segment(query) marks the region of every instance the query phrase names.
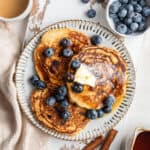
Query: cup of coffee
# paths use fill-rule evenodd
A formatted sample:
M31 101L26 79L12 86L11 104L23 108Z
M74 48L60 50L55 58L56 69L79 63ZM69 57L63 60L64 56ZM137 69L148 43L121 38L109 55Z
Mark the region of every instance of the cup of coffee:
M16 21L24 19L27 15L28 16L32 9L33 1L34 0L0 0L0 20L3 21L7 21L5 22L12 21Z

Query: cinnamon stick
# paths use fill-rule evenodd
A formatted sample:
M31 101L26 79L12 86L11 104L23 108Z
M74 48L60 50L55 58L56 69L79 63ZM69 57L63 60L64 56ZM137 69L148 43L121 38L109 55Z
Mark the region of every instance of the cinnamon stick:
M118 131L113 129L111 129L106 138L104 141L104 142L100 150L109 150L109 148L115 137Z
M83 148L83 150L93 150L102 143L103 139L103 136L100 136L98 137L93 141L88 144L88 145Z

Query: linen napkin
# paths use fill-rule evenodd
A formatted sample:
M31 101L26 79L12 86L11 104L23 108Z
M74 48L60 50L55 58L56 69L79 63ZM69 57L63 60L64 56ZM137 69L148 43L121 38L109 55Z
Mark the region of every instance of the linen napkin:
M14 33L12 29L12 25L10 26L2 22L0 22L0 150L35 150L33 149L39 150L43 150L44 144L49 138L50 137L40 132L40 130L36 128L29 122L21 111L18 104L17 99L16 90L14 80L14 76L16 63L20 54L20 48L21 44L17 36L18 35Z

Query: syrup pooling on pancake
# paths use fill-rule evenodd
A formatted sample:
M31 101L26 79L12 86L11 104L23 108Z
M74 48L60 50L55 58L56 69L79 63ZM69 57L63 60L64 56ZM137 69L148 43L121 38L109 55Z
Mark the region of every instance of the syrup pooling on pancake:
M83 92L76 94L72 89L74 83L67 83L68 87L69 95L71 101L74 102L80 106L89 109L98 109L103 107L103 102L105 98L112 94L113 95L117 98L118 97L119 97L125 93L125 88L127 80L126 73L126 64L124 60L122 58L119 53L114 50L108 48L100 47L89 47L87 48L83 48L83 50L78 54L71 59L74 60L79 60L81 64L83 64L87 66L88 70L92 73L96 80L95 85L95 87L88 85L84 84L84 88ZM69 72L73 72L71 73L76 74L76 70L74 70L70 67L68 71ZM82 69L81 71L81 79L83 78L84 74L82 74Z
M60 42L63 38L67 38L71 40L72 44L70 47L67 48L72 49L74 54L77 54L81 49L82 48L90 44L90 40L87 36L80 32L74 30L68 29L58 29L56 30L51 30L47 32L43 35L40 43L37 47L34 52L34 60L36 71L39 75L40 78L46 80L48 83L48 87L52 89L52 90L57 87L64 84L64 78L68 69L68 64L71 59L71 57L67 58L62 56L62 52L63 48L60 44ZM43 54L43 53L46 48L53 48L54 50L54 55L50 57L45 57Z

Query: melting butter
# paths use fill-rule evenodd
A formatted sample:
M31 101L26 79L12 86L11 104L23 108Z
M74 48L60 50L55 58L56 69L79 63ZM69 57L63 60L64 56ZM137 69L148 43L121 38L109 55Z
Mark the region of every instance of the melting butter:
M88 85L92 87L95 87L96 83L96 78L89 70L87 65L83 64L81 64L80 68L76 71L75 76L75 77L74 81L84 85Z

